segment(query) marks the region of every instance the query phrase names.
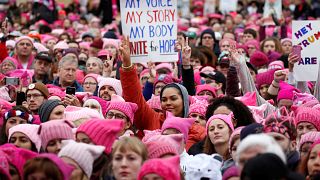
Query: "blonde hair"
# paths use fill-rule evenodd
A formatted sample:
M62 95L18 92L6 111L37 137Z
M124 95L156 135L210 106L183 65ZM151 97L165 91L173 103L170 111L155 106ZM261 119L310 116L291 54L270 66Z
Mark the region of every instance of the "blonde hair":
M112 153L112 157L117 151L124 152L128 151L130 150L136 153L142 157L142 161L143 163L146 159L147 160L148 155L146 146L137 138L135 137L124 137L114 143Z

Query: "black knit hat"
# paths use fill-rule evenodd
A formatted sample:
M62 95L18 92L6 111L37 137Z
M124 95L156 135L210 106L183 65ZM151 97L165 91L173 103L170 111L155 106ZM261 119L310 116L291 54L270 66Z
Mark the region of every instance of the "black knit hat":
M48 121L51 113L55 107L57 107L59 105L65 105L59 100L48 100L42 104L39 109L38 112L40 119L41 122L43 123Z

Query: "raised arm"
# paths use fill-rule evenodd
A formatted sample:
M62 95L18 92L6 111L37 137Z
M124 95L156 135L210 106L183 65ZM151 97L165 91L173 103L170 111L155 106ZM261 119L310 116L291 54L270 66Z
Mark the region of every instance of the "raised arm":
M130 49L129 38L125 37L122 42L119 49L121 54L122 62L122 67L120 70L120 80L122 85L123 93L123 97L126 101L135 103L138 105L138 109L135 115L134 125L140 130L154 130L160 128L165 117L161 114L156 112L152 109L149 106L146 102L142 94L142 89L137 75L136 70L131 62L130 57Z

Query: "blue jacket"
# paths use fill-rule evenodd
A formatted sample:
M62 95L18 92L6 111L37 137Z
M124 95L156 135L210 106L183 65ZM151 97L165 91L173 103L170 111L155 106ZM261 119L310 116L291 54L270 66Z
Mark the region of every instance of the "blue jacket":
M75 87L76 88L76 92L83 92L84 91L82 85L81 87L80 83L75 80L72 86L70 87ZM53 83L53 85L60 87L62 86L59 84L59 77L55 79Z

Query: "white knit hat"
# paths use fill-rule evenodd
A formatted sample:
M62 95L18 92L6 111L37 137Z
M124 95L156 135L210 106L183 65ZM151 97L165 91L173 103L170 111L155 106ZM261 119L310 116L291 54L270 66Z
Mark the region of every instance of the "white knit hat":
M77 162L77 163L81 168L87 176L89 178L91 177L93 166L94 161L101 156L104 151L105 147L103 146L92 145L83 143L78 143L72 140L66 140L62 141L62 148L58 155L60 157L67 157Z
M101 77L97 79L98 81L98 86L99 86L98 90L98 94L99 94L101 87L108 85L109 86L113 87L116 92L117 95L122 96L122 88L120 80L119 80L112 78L107 78Z
M272 153L276 155L286 164L286 157L282 149L278 143L270 136L265 134L254 134L248 136L241 141L237 149L236 156L236 162L239 162L240 154L247 149L254 146L261 146L266 151L263 153Z

